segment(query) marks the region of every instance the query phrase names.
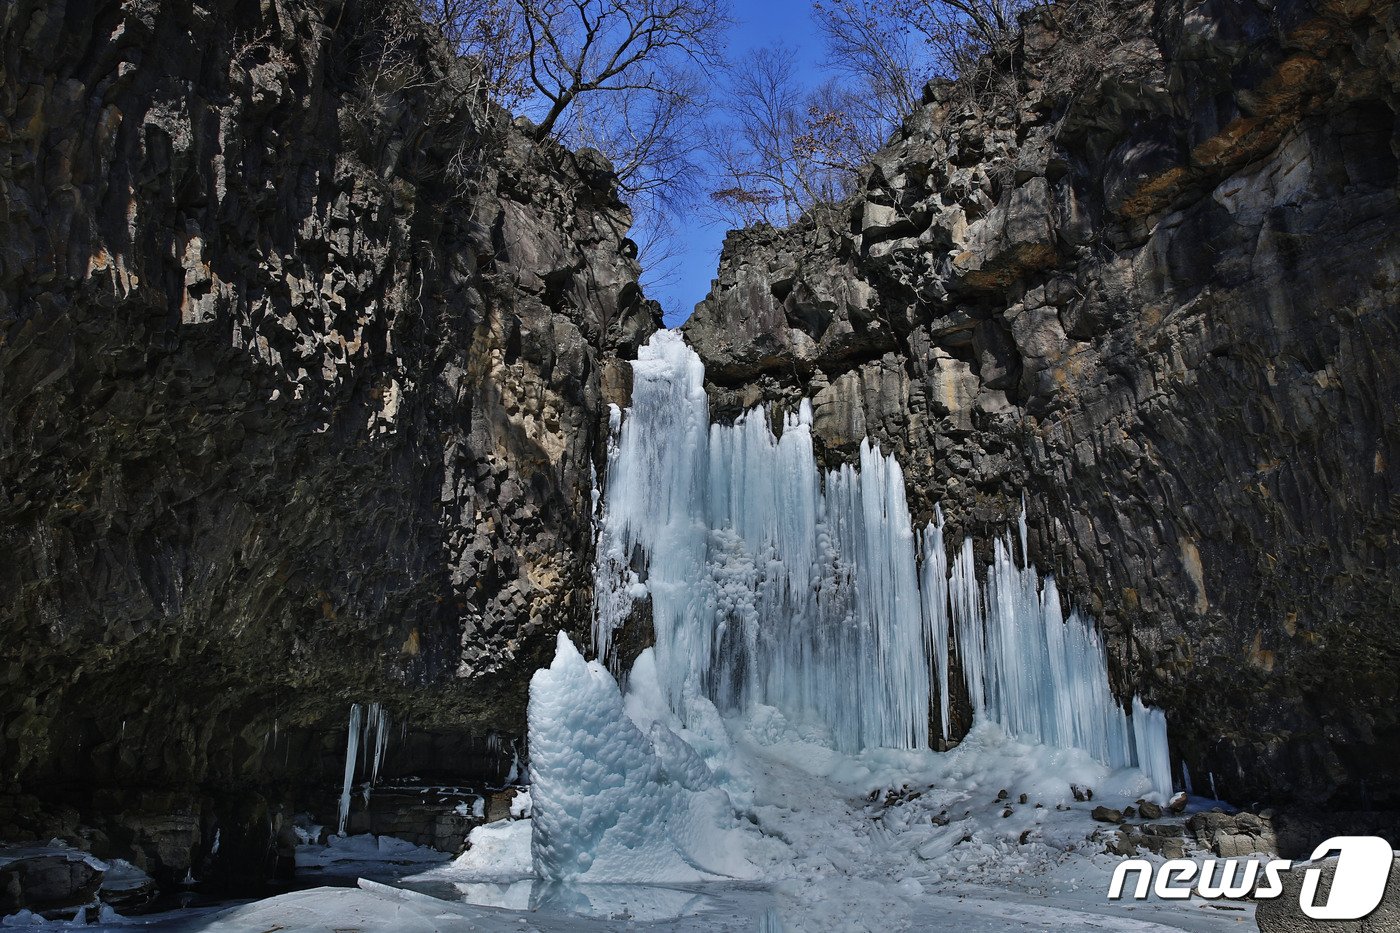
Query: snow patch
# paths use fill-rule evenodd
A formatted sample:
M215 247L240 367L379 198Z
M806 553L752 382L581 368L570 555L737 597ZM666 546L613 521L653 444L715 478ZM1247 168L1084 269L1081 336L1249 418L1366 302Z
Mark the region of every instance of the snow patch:
M467 836L467 850L452 863L454 874L473 879L517 879L530 877L534 874L531 849L532 823L528 820L510 820L496 822L476 827Z

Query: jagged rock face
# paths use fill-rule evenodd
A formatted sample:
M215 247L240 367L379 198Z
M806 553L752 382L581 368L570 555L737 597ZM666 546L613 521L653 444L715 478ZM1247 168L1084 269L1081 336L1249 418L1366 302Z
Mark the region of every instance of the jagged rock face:
M468 91L465 67L425 38L399 4L296 0L67 4L20 0L0 10L0 186L0 640L0 839L47 838L56 831L174 878L201 860L222 828L222 865L252 870L306 791L340 775L348 703L381 700L411 752L385 769L431 767L470 775L508 766L511 751L485 735L522 731L526 681L558 629L587 630L592 473L607 425L605 391L623 391L619 364L660 320L638 289L629 215L602 160L534 143Z
M846 459L867 433L905 464L911 505L926 517L940 501L955 531L988 537L1028 498L1034 559L1058 575L1061 593L1102 620L1118 686L1139 690L1167 710L1174 747L1201 783L1209 771L1227 796L1353 808L1400 805L1400 643L1393 630L1399 596L1400 218L1397 208L1396 76L1400 74L1400 16L1389 2L1250 5L1163 0L1096 69L1096 80L1069 99L1055 93L1055 47L1065 41L1050 19L1030 23L1023 43L1029 73L1016 106L980 111L938 85L864 175L859 194L782 232L757 227L727 239L716 284L685 329L706 363L714 407L727 414L757 403L813 399L816 432L830 461Z

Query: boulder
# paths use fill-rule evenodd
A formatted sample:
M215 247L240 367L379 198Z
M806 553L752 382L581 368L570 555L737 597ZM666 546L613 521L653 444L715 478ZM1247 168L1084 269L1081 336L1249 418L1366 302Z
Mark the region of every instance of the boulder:
M108 866L87 852L58 845L30 847L0 847L0 916L25 910L41 913L74 909L93 903Z
M1173 823L1152 823L1137 825L1124 825L1105 840L1105 850L1111 854L1134 857L1144 851L1165 858L1181 858L1186 856L1188 851L1184 827Z
M1139 800L1137 804L1138 811L1141 815L1143 819L1152 820L1161 819L1163 815L1163 811L1162 807L1149 801Z
M1271 818L1246 812L1228 814L1219 809L1208 812L1195 814L1188 819L1186 824L1198 845L1224 858L1241 857L1257 853L1277 854L1278 845Z
M1096 806L1091 813L1092 818L1097 821L1118 824L1124 822L1124 815L1123 811L1105 806Z

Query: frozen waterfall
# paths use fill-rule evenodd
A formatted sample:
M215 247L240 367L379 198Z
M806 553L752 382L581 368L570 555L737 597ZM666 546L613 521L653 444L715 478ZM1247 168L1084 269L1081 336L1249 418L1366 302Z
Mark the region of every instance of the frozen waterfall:
M1134 700L1133 716L1120 707L1109 688L1104 650L1091 620L1076 612L1064 619L1053 579L1042 580L1026 558L1024 513L1018 537L998 539L985 583L979 583L971 539L948 561L941 515L916 534L911 522L900 465L867 441L860 446L859 466L821 471L814 456L809 402L785 417L780 435L774 435L766 409L752 409L730 425L711 425L702 362L677 333L659 330L640 350L634 368L633 400L625 416L615 410L599 520L594 639L599 658L609 658L614 635L637 601L650 596L658 678L674 711L692 690L730 711L766 704L826 729L835 748L850 752L866 747L916 748L929 745L931 688L938 690L941 735L949 734L949 653L956 650L976 716L994 719L1009 733L1052 745L1081 748L1111 766L1141 765L1162 795L1171 792L1165 719Z
M929 600L940 604L947 595L960 645L966 645L963 655L969 697L976 715L996 720L1009 734L1053 746L1081 748L1111 767L1139 766L1165 800L1172 790L1165 717L1133 698L1131 715L1121 707L1110 689L1105 651L1092 619L1075 610L1065 619L1053 577L1043 581L1025 558L1027 547L1024 508L1015 541L1009 533L993 542L993 557L985 585L979 586L973 568L971 541L965 541L951 577L926 576ZM1019 562L1013 554L1017 542L1023 557Z

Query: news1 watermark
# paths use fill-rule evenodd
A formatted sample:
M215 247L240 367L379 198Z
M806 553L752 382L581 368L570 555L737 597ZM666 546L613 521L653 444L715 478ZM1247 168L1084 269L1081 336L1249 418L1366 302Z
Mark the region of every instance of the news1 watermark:
M1110 900L1146 900L1150 895L1165 899L1185 899L1195 895L1208 899L1273 899L1285 892L1281 874L1294 866L1291 860L1235 858L1197 860L1172 858L1158 865L1135 857L1116 866L1107 895ZM1336 836L1318 844L1305 868L1298 904L1305 917L1321 920L1358 920L1376 910L1384 896L1394 857L1391 843L1377 836ZM1315 862L1336 856L1336 864L1330 888L1320 899L1318 889L1324 871ZM1133 889L1127 890L1129 875L1135 876Z

